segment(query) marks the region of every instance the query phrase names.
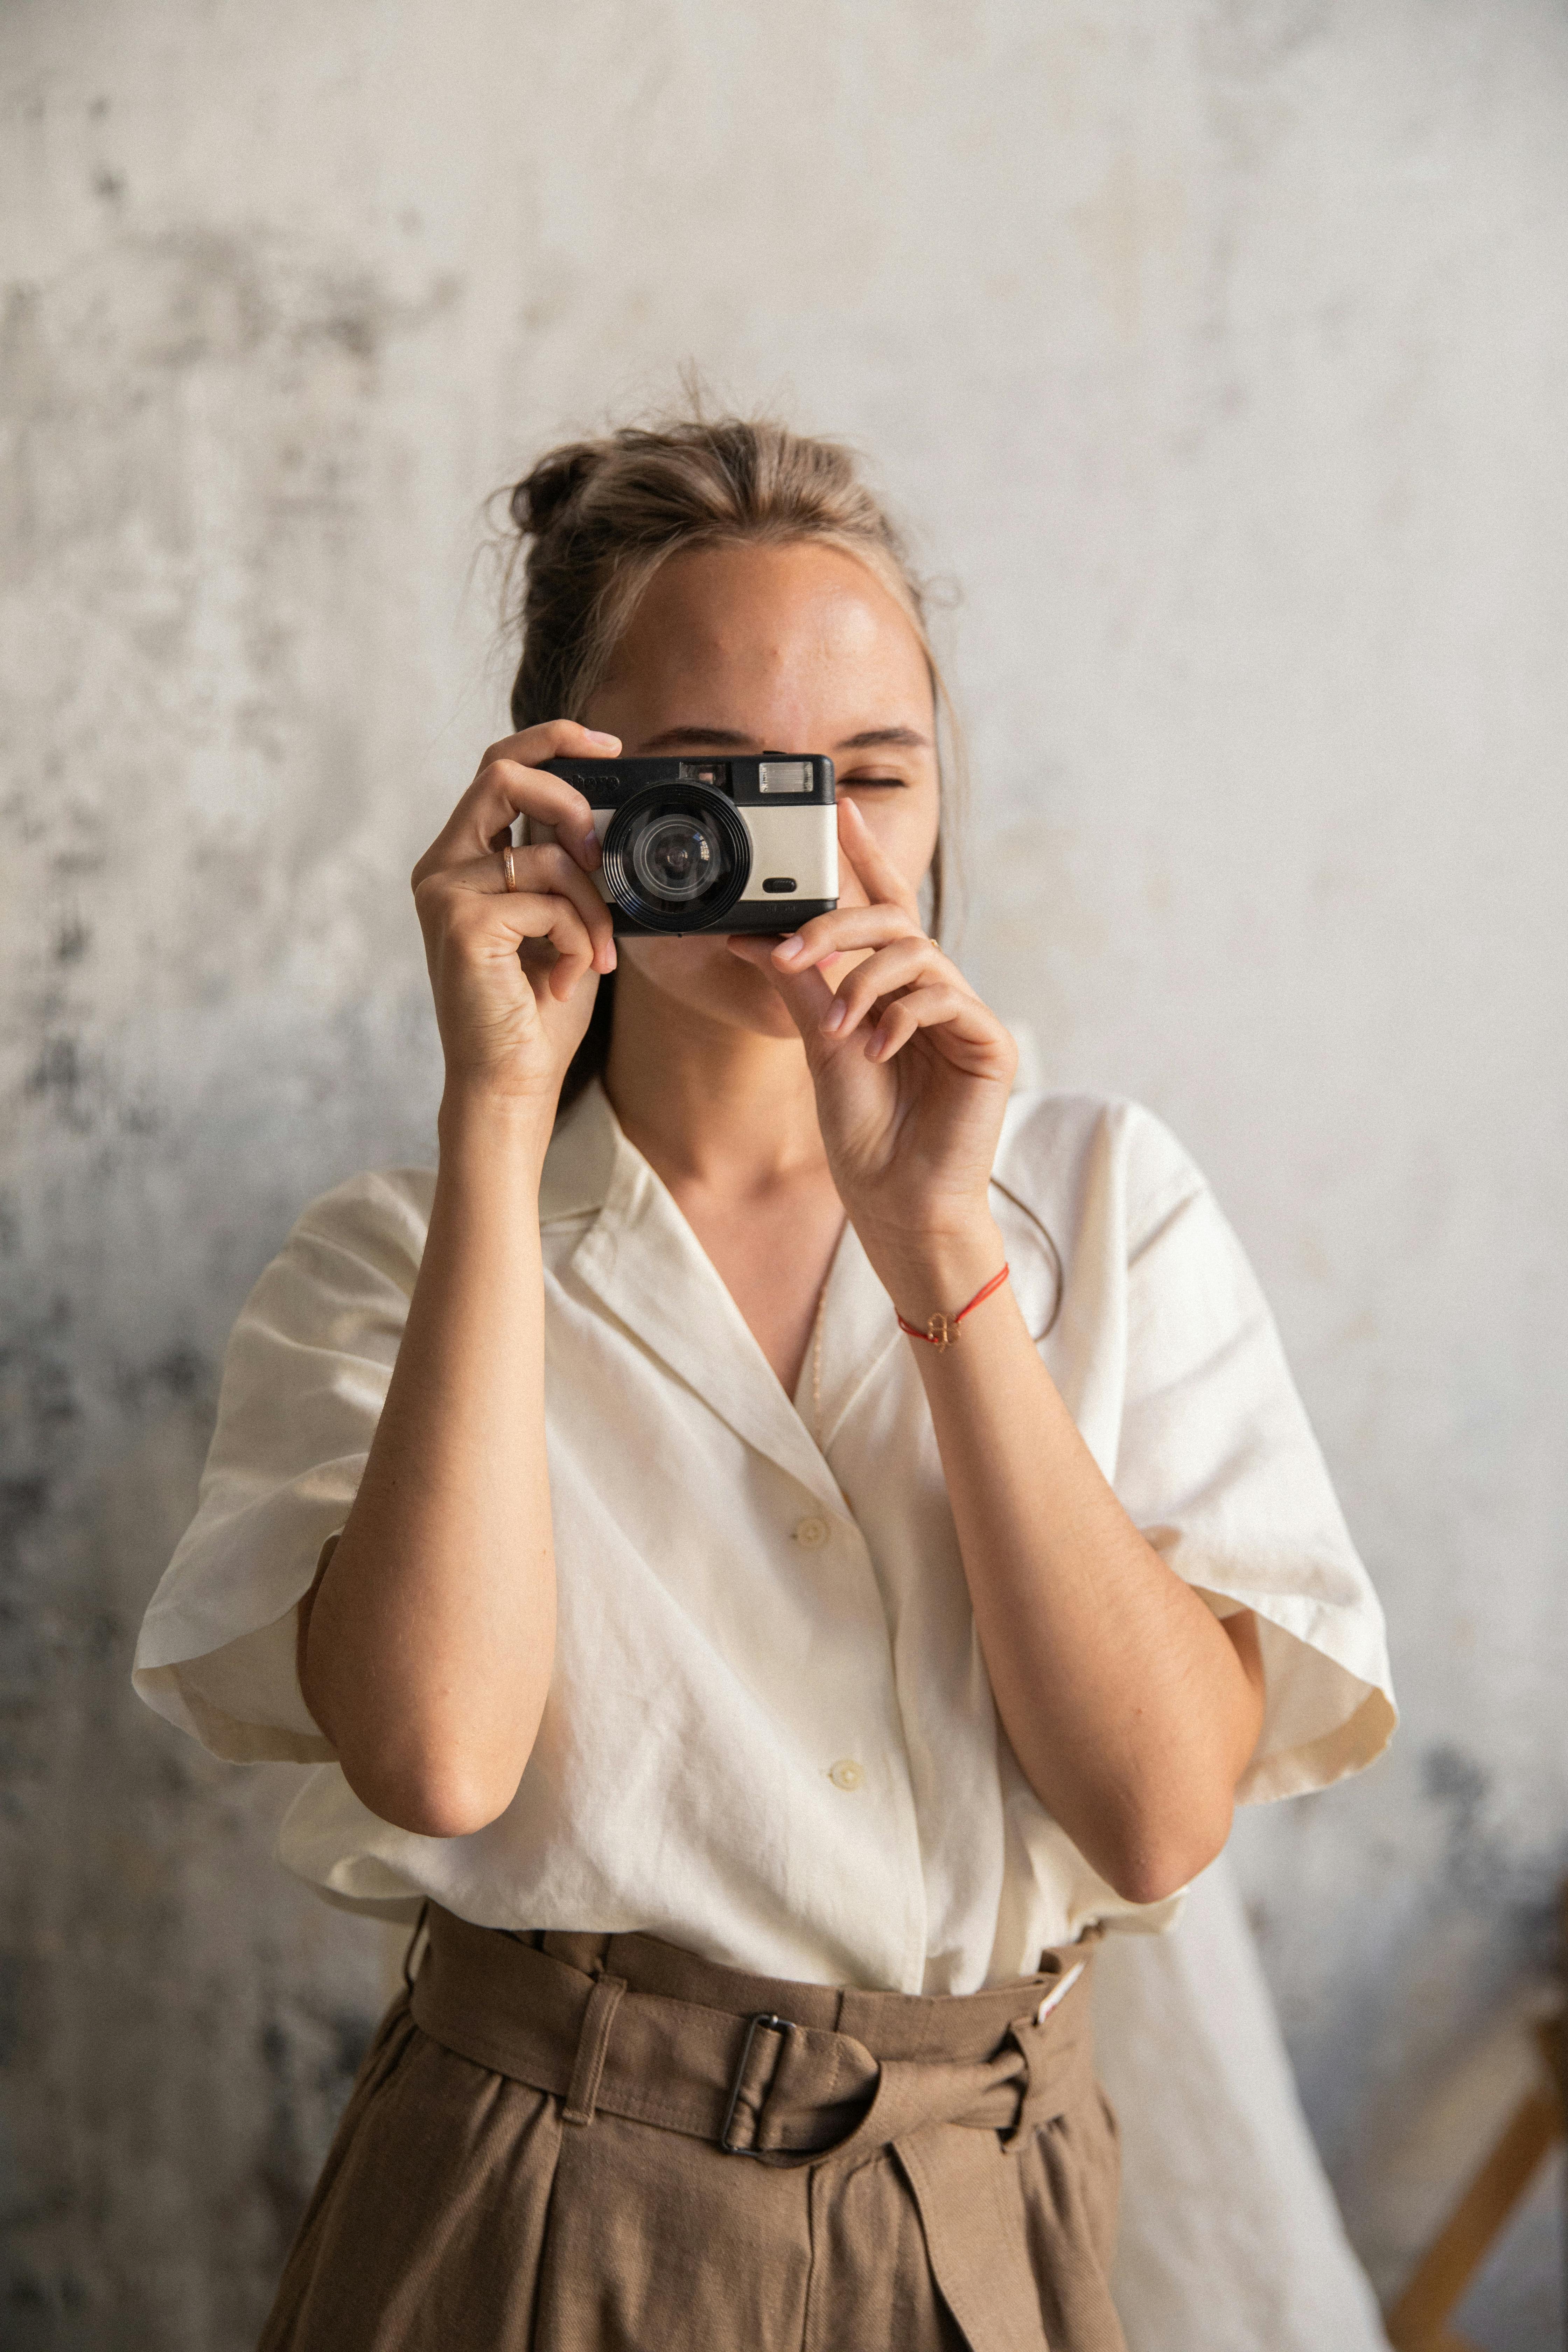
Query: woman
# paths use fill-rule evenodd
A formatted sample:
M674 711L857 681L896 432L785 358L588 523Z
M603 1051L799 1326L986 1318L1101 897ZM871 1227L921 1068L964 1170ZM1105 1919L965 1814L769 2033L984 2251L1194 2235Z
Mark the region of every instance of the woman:
M309 1210L236 1328L200 1510L148 1614L137 1674L144 1696L225 1755L322 1759L282 1832L283 1858L331 1899L427 1925L364 2067L279 2292L267 2347L777 2346L1103 2347L1122 2340L1107 2289L1117 2158L1089 2054L1088 1970L1105 1923L1158 1924L1226 1839L1235 1800L1316 1787L1370 1760L1393 1726L1380 1623L1251 1276L1200 1179L1157 1122L1125 1105L1011 1097L1013 1044L941 949L939 690L918 594L897 538L842 450L766 425L688 421L552 452L513 496L528 562L513 721L414 874L446 1062L438 1172L363 1177ZM784 939L615 937L587 801L542 761L768 751L827 753L837 766L840 905ZM508 847L519 814L554 833L551 846Z

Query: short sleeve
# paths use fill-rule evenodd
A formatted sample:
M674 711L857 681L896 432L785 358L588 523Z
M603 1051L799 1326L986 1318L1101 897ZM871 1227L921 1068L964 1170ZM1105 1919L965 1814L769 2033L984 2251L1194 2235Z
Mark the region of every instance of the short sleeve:
M360 1176L311 1205L258 1282L236 1323L225 1360L216 1424L199 1491L198 1508L145 1613L132 1674L133 1687L151 1706L228 1760L331 1761L334 1751L310 1715L298 1682L295 1654L298 1605L353 1505L387 1390L423 1248L433 1178L420 1171Z
M1245 1607L1257 1614L1266 1677L1266 1716L1258 1748L1237 1793L1243 1802L1287 1796L1325 1786L1373 1761L1385 1748L1396 1725L1382 1611L1346 1526L1265 1300L1242 1249L1205 1182L1157 1120L1137 1114L1141 1134L1130 1138L1127 1381L1116 1483L1124 1508L1163 1558L1223 1617Z

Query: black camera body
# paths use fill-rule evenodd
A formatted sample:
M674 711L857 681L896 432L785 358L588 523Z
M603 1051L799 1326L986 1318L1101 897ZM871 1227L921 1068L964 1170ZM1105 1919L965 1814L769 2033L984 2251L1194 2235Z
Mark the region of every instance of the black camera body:
M594 880L611 908L616 932L646 935L786 931L837 907L839 889L834 763L825 756L764 753L758 755L545 761L540 766L582 791L592 808L604 860ZM521 816L512 828L513 846L552 842L554 827Z

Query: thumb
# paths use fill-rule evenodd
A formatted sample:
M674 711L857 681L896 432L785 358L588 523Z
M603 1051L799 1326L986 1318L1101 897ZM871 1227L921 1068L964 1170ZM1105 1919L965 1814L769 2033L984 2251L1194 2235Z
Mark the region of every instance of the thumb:
M779 942L774 936L737 934L729 936L726 943L731 952L765 975L784 1004L808 1049L826 1045L832 1041L822 1034L822 1024L834 1000L834 992L819 967L796 974L782 970L773 961L773 951Z

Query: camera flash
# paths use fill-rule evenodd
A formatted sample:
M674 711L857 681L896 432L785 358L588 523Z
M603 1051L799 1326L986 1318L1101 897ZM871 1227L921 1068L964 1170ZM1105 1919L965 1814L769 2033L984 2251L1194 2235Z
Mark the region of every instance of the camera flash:
M812 791L813 776L811 763L807 761L759 762L759 791L762 795L805 794Z

